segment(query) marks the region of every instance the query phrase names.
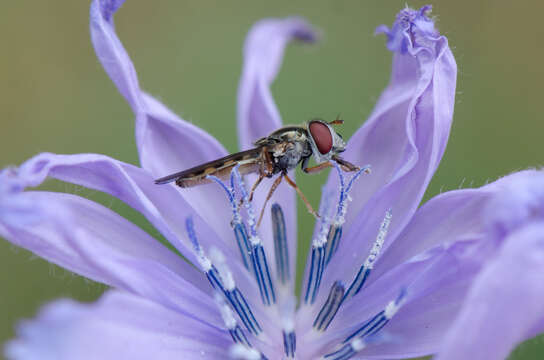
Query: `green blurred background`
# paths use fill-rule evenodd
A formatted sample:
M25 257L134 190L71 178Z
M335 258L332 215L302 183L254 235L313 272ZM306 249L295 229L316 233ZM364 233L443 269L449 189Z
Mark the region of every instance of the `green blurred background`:
M163 101L186 120L191 121L214 135L231 151L236 151L235 107L237 85L241 67L241 50L246 32L255 21L264 17L299 14L306 17L324 32L322 41L316 46L290 46L282 69L273 87L273 93L285 122L298 123L313 117L332 118L341 113L346 122L343 132L347 138L362 124L389 78L391 54L384 48L384 37L373 37L374 28L382 23L391 24L397 11L405 6L405 1L206 1L129 1L116 16L117 30L136 66L142 86ZM0 9L0 37L2 48L0 59L0 166L17 165L38 152L76 153L89 152L102 153L137 165L133 115L96 60L89 38L88 23L88 2L69 0L45 1L2 1ZM544 12L544 3L536 1L443 1L433 3L439 29L448 37L459 67L455 119L447 151L425 198L446 190L479 185L515 170L542 165L542 86L544 78L541 16ZM43 303L65 296L85 301L96 299L106 287L72 274L0 240L0 344L12 336L17 319L33 316ZM142 226L155 237L159 235L144 219L119 201L95 192L71 185L49 182L45 188L77 193L103 203ZM511 359L534 359L544 357L544 338L536 338L519 347ZM311 177L299 176L299 183L316 205L325 175ZM301 257L305 257L313 221L299 205ZM409 6L418 7L427 2L413 1Z

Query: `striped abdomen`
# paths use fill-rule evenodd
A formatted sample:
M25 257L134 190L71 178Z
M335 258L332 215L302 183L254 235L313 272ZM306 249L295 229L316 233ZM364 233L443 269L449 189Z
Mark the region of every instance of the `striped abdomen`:
M185 188L212 182L205 176L212 175L222 179L227 179L235 165L239 164L239 171L242 175L246 174L259 172L262 160L261 161L262 148L256 148L229 155L219 159L211 161L177 173L155 180L155 184L163 184L175 181L178 186Z

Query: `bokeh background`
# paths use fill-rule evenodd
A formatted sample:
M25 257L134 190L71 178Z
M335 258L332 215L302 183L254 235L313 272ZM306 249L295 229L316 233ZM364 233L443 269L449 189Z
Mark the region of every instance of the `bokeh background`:
M193 122L218 138L231 151L236 151L235 103L242 58L241 50L246 32L255 21L264 17L299 14L306 17L323 31L322 42L313 46L290 46L273 92L285 123L299 123L313 117L332 119L340 113L346 121L343 132L347 138L364 122L389 77L391 54L384 48L384 38L373 36L374 27L383 23L391 24L397 11L405 6L405 1L239 1L129 1L116 17L117 30L136 66L142 87L157 96L186 120ZM17 165L38 152L76 153L89 152L102 153L130 163L138 164L134 138L133 114L108 78L95 57L89 38L88 23L89 2L69 0L45 1L2 1L0 8L0 122L0 166ZM425 198L446 190L480 185L515 170L543 165L542 85L544 81L542 16L544 5L541 1L436 1L433 6L439 29L448 37L459 67L458 88L453 126L447 151ZM0 343L11 337L18 319L33 316L44 303L63 296L89 302L105 291L105 286L89 281L46 262L0 239ZM119 201L83 188L49 181L44 188L77 193L105 204L143 227L154 236L159 235L143 218ZM520 346L511 359L535 359L544 357L544 339L538 337ZM299 205L301 261L305 256L312 225L312 218ZM299 184L316 204L325 175L310 177L298 176ZM424 5L422 1L410 1L412 8Z

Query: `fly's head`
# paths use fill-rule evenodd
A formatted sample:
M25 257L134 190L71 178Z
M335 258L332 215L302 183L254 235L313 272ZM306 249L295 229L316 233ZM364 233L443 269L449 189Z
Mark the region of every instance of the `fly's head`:
M332 157L344 151L346 145L342 138L334 129L331 125L341 124L343 120L335 120L330 123L315 119L309 122L307 126L308 134L308 138L316 163L322 163L331 160Z

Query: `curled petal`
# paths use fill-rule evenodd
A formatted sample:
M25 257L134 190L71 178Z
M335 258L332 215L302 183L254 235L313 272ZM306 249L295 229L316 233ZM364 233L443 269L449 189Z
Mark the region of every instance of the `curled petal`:
M135 69L127 53L115 32L112 15L121 7L122 1L108 0L94 0L91 6L90 25L92 41L98 58L108 74L131 107L136 117L136 139L142 167L150 172L156 179L227 155L223 146L213 137L201 129L181 119L160 102L140 89ZM228 214L228 207L217 188L208 186L205 190L198 188L182 192L187 202L202 216L214 212ZM220 231L226 231L229 226L210 217L209 222Z
M352 201L346 219L346 230L342 244L348 244L340 248L334 260L341 262L332 266L336 270L333 279L344 278L347 269L352 269L368 252L374 239L369 235L377 232L384 215L388 209L392 209L393 217L389 232L388 239L394 239L415 212L429 182L441 159L448 139L453 112L456 80L456 64L445 37L439 35L434 29L432 20L426 17L423 10L418 11L407 9L401 12L389 33L390 47L394 50L392 75L388 86L380 98L371 116L349 141L344 157L357 165L371 164L373 173L356 183L352 192ZM338 185L336 174L331 173L327 187L334 190ZM391 45L391 38L400 38L407 48ZM385 248L392 242L386 241Z
M269 134L283 125L280 115L272 97L270 87L280 68L286 45L292 40L311 42L315 40L316 36L315 32L307 22L300 18L287 18L283 19L267 19L257 22L250 31L246 39L244 49L244 62L238 90L238 105L237 110L239 142L241 150L252 147L254 141ZM296 213L294 192L286 183L275 191L273 201L280 204L285 214L287 236L289 240L289 247L291 268L294 268L296 253ZM268 252L273 251L269 245L273 243L271 237L272 230L270 217L265 215L261 229L261 235L266 238L264 242ZM254 198L255 208L260 211L272 182L265 180ZM256 176L247 176L249 187L256 181Z
M225 332L188 316L165 308L156 303L148 301L140 297L116 291L110 291L96 304L80 304L70 300L60 300L44 307L35 319L22 322L17 329L17 338L6 343L5 354L8 359L15 360L41 359L45 360L98 359L170 359L179 358L181 353L184 359L221 358L232 341Z
M513 232L506 238L503 246L496 257L490 261L474 281L461 311L445 338L438 357L439 360L470 358L475 359L505 359L516 345L543 330L542 321L544 317L544 308L541 301L544 296L544 283L541 278L544 268L544 221L539 221L525 226Z
M238 126L240 149L250 148L255 140L267 135L281 126L282 122L271 93L270 86L277 74L281 65L285 48L289 41L294 39L309 42L315 41L316 34L310 25L301 18L287 18L285 19L268 19L262 20L255 24L247 36L244 48L244 63L238 91Z

